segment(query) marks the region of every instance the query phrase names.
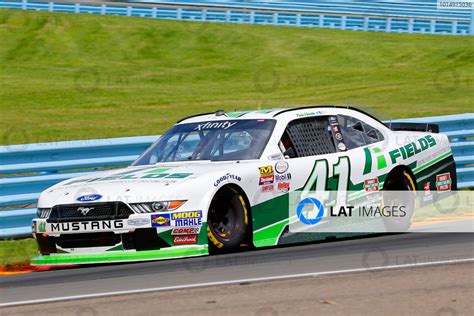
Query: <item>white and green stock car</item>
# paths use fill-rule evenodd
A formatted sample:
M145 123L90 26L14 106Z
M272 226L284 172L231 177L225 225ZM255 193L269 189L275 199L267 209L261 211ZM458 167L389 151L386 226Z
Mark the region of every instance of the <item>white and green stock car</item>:
M31 262L38 265L99 263L125 261L153 260L204 255L215 252L231 251L244 245L258 247L305 241L319 236L312 234L289 233L289 193L298 190L342 190L361 191L394 190L456 190L455 166L447 136L426 131L426 125L400 124L391 128L368 114L353 108L332 106L309 107L226 113L222 111L194 116L181 120L151 146L130 167L100 172L64 181L44 191L38 201L38 215L33 221L33 233L38 243L41 254Z

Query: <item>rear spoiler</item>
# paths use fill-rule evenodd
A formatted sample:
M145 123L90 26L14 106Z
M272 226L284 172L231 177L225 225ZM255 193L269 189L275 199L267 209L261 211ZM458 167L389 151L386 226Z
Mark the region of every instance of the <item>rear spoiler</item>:
M392 130L395 131L413 131L424 132L439 133L439 127L437 124L427 123L417 123L405 122L407 123L401 122L390 122L385 124Z

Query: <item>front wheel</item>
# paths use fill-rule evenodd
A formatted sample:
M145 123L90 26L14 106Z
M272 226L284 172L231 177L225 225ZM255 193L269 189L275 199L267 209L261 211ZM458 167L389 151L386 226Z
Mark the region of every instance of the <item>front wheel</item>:
M221 253L235 250L240 247L245 240L249 229L249 217L244 197L239 192L232 189L224 189L217 193L212 202L208 214L208 220L207 233L209 240L210 253Z
M383 205L390 206L399 206L403 205L405 208L405 216L398 218L392 217L388 218L384 218L384 224L387 232L405 232L410 228L414 214L416 199L416 191L415 182L412 176L406 171L404 170L393 175L390 175L384 185Z

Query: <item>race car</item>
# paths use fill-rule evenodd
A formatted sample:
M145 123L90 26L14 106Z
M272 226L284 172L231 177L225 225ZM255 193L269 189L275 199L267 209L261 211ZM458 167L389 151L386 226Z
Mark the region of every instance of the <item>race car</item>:
M456 190L455 164L447 137L438 133L436 125L399 124L390 126L355 108L340 106L311 106L306 107L234 112L219 111L187 117L178 122L155 142L129 167L98 172L66 180L45 190L39 198L37 217L33 221L33 234L38 243L40 255L32 259L32 264L45 265L84 264L169 259L233 251L241 247L263 247L300 242L320 238L314 234L301 234L289 232L289 195L294 191L312 189L366 191L393 190Z

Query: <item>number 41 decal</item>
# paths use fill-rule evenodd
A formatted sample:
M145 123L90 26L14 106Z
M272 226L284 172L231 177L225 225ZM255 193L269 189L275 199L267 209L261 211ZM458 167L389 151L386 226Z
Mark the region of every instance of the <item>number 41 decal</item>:
M304 187L303 191L333 191L335 190L341 192L347 191L349 187L349 181L351 168L349 159L347 156L339 157L338 162L332 166L331 178L329 175L329 165L326 159L317 160L314 165L312 172Z

